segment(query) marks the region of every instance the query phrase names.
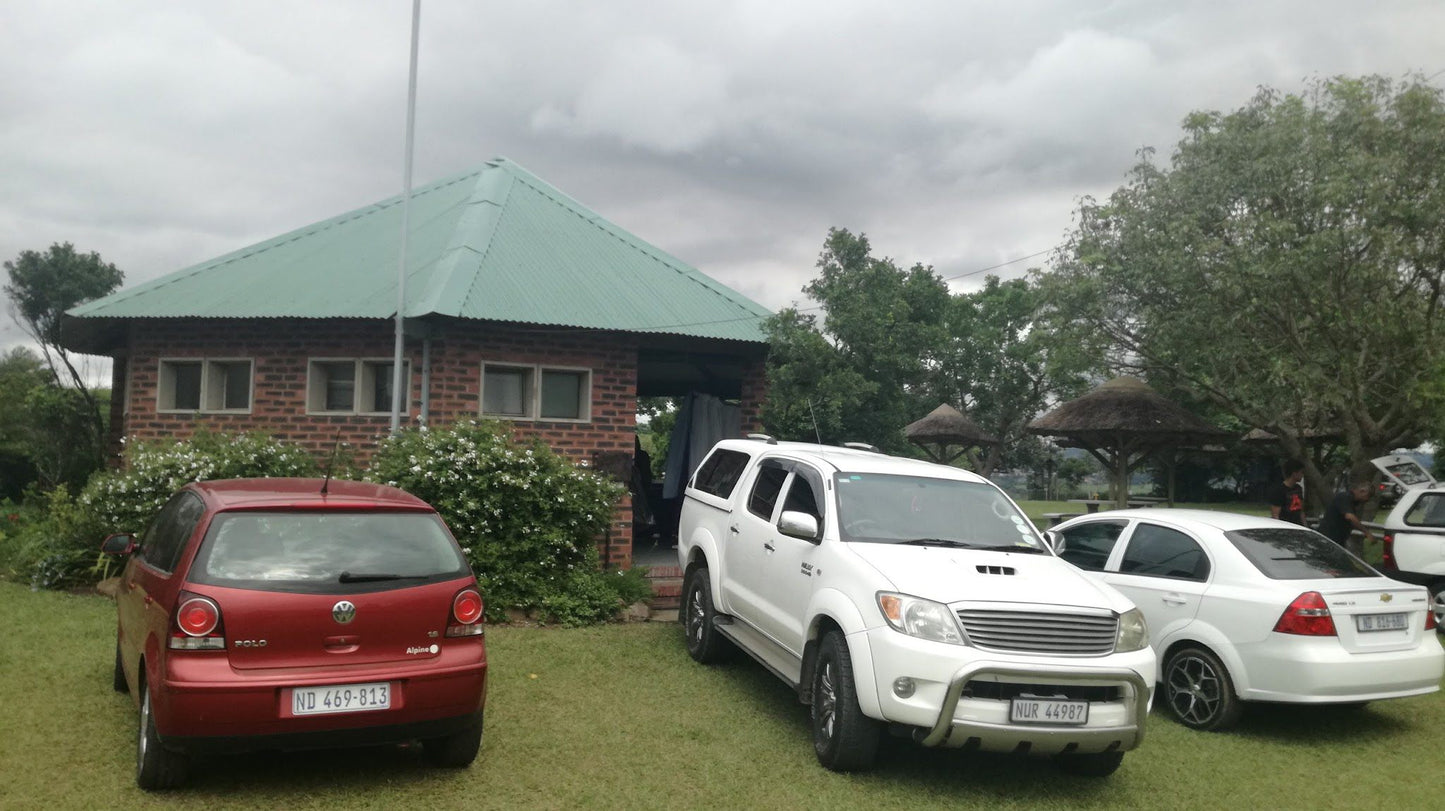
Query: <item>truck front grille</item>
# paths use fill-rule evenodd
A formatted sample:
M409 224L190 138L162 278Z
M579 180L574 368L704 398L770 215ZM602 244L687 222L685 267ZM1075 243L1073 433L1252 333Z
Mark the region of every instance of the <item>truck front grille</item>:
M970 641L977 647L1006 651L1047 654L1103 655L1113 652L1117 634L1117 616L1109 615L1006 610L959 609L957 615Z
M1116 702L1122 699L1122 689L1116 686L1068 684L1045 684L998 682L971 680L966 684L962 693L964 697L999 700L1009 700L1025 696L1040 697L1053 697L1094 702Z

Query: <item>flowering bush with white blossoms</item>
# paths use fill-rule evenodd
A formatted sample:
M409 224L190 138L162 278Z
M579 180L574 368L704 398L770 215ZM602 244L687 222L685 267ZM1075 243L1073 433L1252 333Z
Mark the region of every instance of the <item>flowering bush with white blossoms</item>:
M100 523L109 531L141 533L168 499L185 484L205 480L266 477L300 477L317 475L317 463L305 449L260 433L231 434L202 429L187 440L168 442L139 442L126 444L123 469L96 473L82 491L78 501L93 512Z
M624 487L617 482L576 466L538 441L524 444L513 441L508 427L494 422L465 421L444 429L410 428L380 442L364 478L402 488L433 505L446 521L474 565L491 619L500 619L508 608L540 612L545 618L569 625L610 619L620 606L616 591L604 585L595 543L607 528Z
M200 430L190 440L126 444L123 469L95 472L76 498L62 487L26 500L37 506L17 513L9 533L0 534L0 577L28 581L36 588L60 588L95 581L108 575L114 560L98 555L101 538L115 532L143 533L165 502L185 483L210 479L317 475L317 465L306 450L259 433L231 434Z

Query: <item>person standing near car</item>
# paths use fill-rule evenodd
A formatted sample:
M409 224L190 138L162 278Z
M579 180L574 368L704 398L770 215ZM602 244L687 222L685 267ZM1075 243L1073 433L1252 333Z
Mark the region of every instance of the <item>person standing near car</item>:
M1352 530L1358 530L1367 539L1373 542L1374 538L1370 530L1364 526L1359 517L1359 506L1368 501L1372 490L1372 483L1367 480L1357 480L1352 483L1350 489L1336 493L1326 508L1319 528L1319 532L1344 547L1357 556L1363 556L1363 540L1352 535Z
M1269 491L1269 502L1272 518L1305 526L1304 514L1303 487L1301 483L1304 473L1304 465L1302 461L1291 459L1283 466L1284 480L1272 485Z

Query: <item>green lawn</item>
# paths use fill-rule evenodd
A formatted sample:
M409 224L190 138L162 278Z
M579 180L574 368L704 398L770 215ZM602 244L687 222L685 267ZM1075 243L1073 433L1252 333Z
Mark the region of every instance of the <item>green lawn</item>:
M134 788L132 773L135 716L129 698L110 691L114 606L104 598L33 592L0 582L0 605L7 627L0 639L0 683L5 684L5 719L0 725L0 808L619 808L686 807L737 808L1422 807L1435 802L1439 731L1445 728L1445 694L1374 704L1361 713L1269 707L1247 715L1241 728L1229 734L1192 733L1156 713L1148 721L1148 739L1109 780L1071 778L1042 761L892 746L878 771L854 776L832 774L815 764L805 710L776 678L750 662L703 668L686 657L676 624L642 624L575 630L499 627L489 630L493 669L483 753L468 771L437 771L424 766L416 750L387 749L231 757L201 765L190 788L151 797Z

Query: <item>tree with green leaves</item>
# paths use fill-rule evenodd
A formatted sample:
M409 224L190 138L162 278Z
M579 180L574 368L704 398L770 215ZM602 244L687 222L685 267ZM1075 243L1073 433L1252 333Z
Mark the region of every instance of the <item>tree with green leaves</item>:
M1056 255L1054 271L1043 277L1062 337L1081 345L1095 340L1107 346L1117 369L1169 380L1252 425L1277 435L1286 454L1308 460L1303 441L1307 429L1341 430L1355 470L1366 470L1370 458L1395 447L1414 444L1440 419L1445 339L1445 107L1440 90L1419 79L1369 77L1316 80L1300 95L1263 89L1245 106L1231 113L1191 113L1167 166L1157 165L1149 151L1108 201L1084 200L1074 229ZM1309 492L1326 494L1330 485L1312 462L1306 472Z
M926 413L918 401L934 349L943 341L942 323L950 295L944 282L930 268L917 263L905 271L890 259L873 257L867 236L831 228L817 263L819 275L803 289L819 306L823 318L789 307L766 322L772 349L768 363L769 396L761 416L768 431L783 438L826 442L865 441L896 452L906 447L902 426Z
M51 384L51 376L38 356L25 347L15 347L0 358L0 499L18 499L26 486L37 478L38 474L32 456L26 406L30 391Z
M123 273L95 252L78 253L70 242L52 244L44 254L26 249L14 260L3 263L9 278L3 290L11 300L16 320L39 345L45 361L57 381L63 380L59 367L65 368L70 383L81 396L92 414L86 423L96 461L102 460L105 443L105 429L99 401L61 342L61 323L64 313L72 307L113 292L123 282Z
M1087 387L1086 373L1098 365L1096 357L1085 354L1078 344L1057 341L1039 323L1043 303L1038 286L1025 279L1003 281L988 275L982 290L953 296L945 320L946 342L936 351L937 361L930 377L930 389L935 399L965 410L978 425L1001 441L978 460L976 472L988 477L994 469L1024 467L1043 463L1034 439L1024 429L1050 403L1078 396Z

